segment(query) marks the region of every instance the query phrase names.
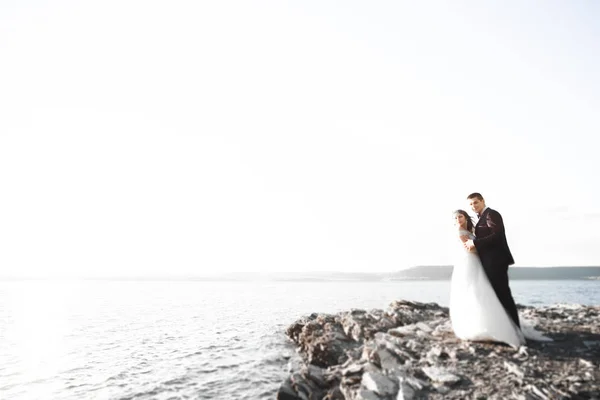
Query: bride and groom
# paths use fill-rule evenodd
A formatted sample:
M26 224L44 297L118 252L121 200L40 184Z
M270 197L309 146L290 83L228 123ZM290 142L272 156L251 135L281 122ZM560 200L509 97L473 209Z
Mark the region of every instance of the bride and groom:
M481 193L472 193L467 198L470 208L479 216L476 225L464 210L455 211L454 216L462 246L452 274L450 303L450 317L453 329L457 337L465 340L502 342L517 348L526 343L524 333L521 327L517 310L508 282L508 267L514 263L507 241L502 216L496 211L487 207ZM531 328L526 337L535 340L550 340Z

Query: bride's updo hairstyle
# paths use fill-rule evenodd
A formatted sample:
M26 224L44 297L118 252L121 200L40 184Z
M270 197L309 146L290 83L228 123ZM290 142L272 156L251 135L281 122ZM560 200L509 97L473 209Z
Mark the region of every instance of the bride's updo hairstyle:
M474 226L473 222L471 218L467 213L466 211L460 209L453 212L453 215L460 214L464 216L467 222L467 230L471 232L475 231L474 230Z

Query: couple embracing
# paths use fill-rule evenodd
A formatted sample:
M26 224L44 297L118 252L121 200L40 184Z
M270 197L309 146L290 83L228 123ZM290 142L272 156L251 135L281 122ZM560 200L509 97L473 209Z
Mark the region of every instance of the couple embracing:
M464 210L454 211L454 217L461 243L461 250L453 270L451 285L450 308L450 317L453 329L457 337L464 340L502 342L516 348L526 343L519 319L517 309L508 283L508 267L514 263L506 238L503 220L500 213L487 207L481 193L472 193L467 198L470 208L479 216L476 225ZM550 340L531 328L526 337L535 340Z

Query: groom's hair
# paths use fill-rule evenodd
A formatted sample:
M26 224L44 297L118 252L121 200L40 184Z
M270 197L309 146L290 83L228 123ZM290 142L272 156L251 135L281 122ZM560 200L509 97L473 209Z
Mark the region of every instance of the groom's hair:
M467 200L474 199L476 198L477 199L481 201L483 201L484 200L482 195L480 193L476 192L472 193L467 197Z

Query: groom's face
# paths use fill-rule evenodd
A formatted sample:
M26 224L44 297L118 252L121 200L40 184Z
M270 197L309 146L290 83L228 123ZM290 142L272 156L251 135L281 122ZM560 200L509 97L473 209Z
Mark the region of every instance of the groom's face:
M484 200L480 200L477 198L467 200L469 201L469 205L474 212L478 214L482 212L485 207L485 202Z

